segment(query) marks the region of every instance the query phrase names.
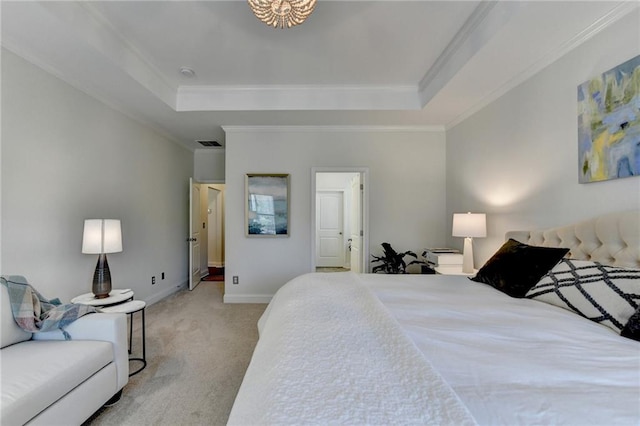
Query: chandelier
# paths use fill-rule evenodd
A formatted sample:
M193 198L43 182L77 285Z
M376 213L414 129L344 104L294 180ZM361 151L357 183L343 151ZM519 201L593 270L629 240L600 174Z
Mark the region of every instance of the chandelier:
M284 28L289 28L303 23L308 16L313 12L315 6L316 0L248 0L249 5L257 18L269 26Z

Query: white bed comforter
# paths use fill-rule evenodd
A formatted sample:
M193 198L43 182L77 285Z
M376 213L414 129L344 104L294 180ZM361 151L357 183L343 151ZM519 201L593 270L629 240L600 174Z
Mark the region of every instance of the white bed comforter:
M350 273L334 274L310 274L294 279L278 291L261 320L261 335L230 415L228 425L285 424L373 424L468 425L476 423L457 396L399 328L398 324L380 302L361 282L359 277Z
M466 277L437 275L327 274L309 274L296 279L278 292L260 322L261 336L231 414L229 424L424 424L459 425L475 422L481 425L640 425L640 343L617 335L613 330L580 317L569 311L534 300L512 298L488 286L470 281Z
M569 311L534 300L512 298L488 286L471 281L464 277L435 275L429 276L394 276L369 274L360 277L396 318L407 335L456 392L480 425L640 425L640 342L621 337L609 328L585 319Z

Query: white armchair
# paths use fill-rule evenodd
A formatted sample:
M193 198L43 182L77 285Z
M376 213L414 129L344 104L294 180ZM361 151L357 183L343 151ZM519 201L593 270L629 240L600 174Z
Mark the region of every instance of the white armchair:
M82 423L108 401L114 397L118 398L128 379L127 319L125 314L109 313L95 313L83 316L65 328L72 340L66 341L60 330L30 334L20 329L13 319L7 290L4 285L0 285L0 319L2 324L1 375L0 423L9 425L34 424L59 424L70 425Z

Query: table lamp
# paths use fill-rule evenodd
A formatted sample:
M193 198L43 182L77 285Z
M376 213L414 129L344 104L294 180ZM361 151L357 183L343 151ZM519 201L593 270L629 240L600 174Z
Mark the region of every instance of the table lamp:
M452 236L457 237L464 237L463 263L462 272L470 274L474 273L472 237L486 237L486 215L483 213L454 213L453 217Z
M84 227L82 249L82 254L97 254L99 255L93 279L92 287L92 291L96 298L100 299L108 297L112 288L111 277L106 254L111 253L122 252L122 241L121 224L120 220L108 219L87 219L84 223Z

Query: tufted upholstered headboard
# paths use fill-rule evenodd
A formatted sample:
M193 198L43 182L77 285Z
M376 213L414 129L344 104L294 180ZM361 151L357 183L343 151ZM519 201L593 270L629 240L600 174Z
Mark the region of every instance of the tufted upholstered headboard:
M506 239L511 238L530 245L552 247L565 247L571 249L567 257L575 259L596 261L606 265L636 268L640 268L640 209L631 211L611 213L571 225L558 227L545 230L527 231L510 231L506 233Z

